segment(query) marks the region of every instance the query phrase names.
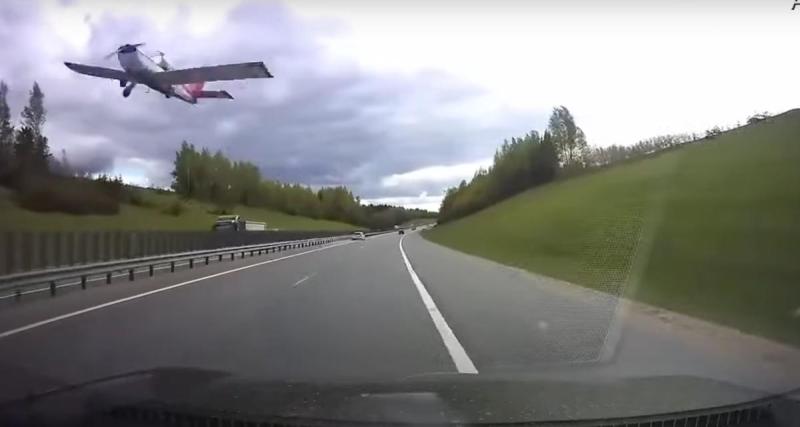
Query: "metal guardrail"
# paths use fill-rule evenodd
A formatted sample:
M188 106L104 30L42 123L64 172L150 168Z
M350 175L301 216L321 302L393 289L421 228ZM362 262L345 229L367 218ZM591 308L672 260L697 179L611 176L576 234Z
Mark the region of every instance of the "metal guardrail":
M341 240L350 240L350 235L288 241L187 252L81 265L19 273L0 277L0 294L7 295L14 295L16 299L20 299L27 287L38 285L49 284L49 291L51 296L55 296L60 282L71 279L79 279L81 288L86 289L89 279L95 277L104 277L107 284L111 284L113 273L127 271L129 281L133 281L137 272L141 273L146 271L149 277L153 277L156 267L170 265L170 271L174 272L177 263L188 261L189 268L194 268L195 261L200 260L206 265L210 264L211 259L216 257L219 263L228 257L233 262L238 254L242 260L248 253L253 256L300 248L316 246ZM364 233L370 236L387 233L391 231Z

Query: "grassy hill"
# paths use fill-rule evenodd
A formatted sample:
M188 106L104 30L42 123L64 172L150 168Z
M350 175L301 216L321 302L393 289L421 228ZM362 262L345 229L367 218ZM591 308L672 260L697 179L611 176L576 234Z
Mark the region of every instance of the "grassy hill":
M648 158L536 188L470 216L424 233L430 240L489 259L646 302L794 344L800 344L800 110L794 110L765 122L730 131L712 140L664 152Z
M178 216L164 212L179 199L175 194L159 194L153 191L143 190L141 194L146 206L136 206L128 204L122 204L118 215L74 215L59 213L39 213L19 208L11 199L11 195L7 190L0 188L0 231L5 230L209 230L217 215L209 212L214 210L214 205L192 200L180 202L184 209ZM232 211L250 220L266 222L269 228L293 230L352 230L358 228L352 225L338 222L290 215L272 210L242 206L236 206Z

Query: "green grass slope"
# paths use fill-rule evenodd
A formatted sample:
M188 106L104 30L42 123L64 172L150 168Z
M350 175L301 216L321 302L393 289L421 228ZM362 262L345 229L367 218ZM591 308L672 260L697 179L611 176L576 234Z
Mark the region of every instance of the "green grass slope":
M731 131L711 141L683 147L648 158L534 189L473 215L424 233L428 239L469 253L608 292L624 293L627 297L794 344L800 344L800 110L793 110L766 122Z
M119 215L75 215L59 213L39 213L20 208L12 201L10 192L3 190L0 194L0 231L7 230L141 230L210 230L217 215L209 212L214 210L214 205L192 200L181 201L185 209L180 215L175 216L164 212L167 207L179 200L175 194L158 194L152 191L142 190L143 198L149 207L121 204ZM353 230L358 228L352 225L333 221L312 219L307 217L295 216L267 209L242 206L236 206L232 211L250 220L266 222L268 227L289 230Z

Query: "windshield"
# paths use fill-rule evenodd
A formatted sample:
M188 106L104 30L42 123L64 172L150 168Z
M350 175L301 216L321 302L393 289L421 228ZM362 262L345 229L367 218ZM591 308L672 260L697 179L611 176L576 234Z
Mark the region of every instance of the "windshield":
M761 410L737 405L788 397L800 384L800 92L797 82L800 5L791 0L674 2L557 0L323 2L319 1L119 2L33 0L0 2L0 415L0 425L14 425L7 410L44 414L68 406L108 414L157 403L163 407L357 422L465 423L613 420L612 424L657 423L684 411Z

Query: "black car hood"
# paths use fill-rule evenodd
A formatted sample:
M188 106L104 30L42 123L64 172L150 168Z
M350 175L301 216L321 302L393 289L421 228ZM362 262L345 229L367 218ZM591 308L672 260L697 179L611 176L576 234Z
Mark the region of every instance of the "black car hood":
M291 424L418 423L426 424L473 423L505 423L625 419L662 414L684 413L767 401L776 397L723 382L688 376L669 376L617 379L599 378L576 380L532 377L443 374L419 376L392 382L369 383L333 382L324 383L308 382L260 381L233 376L224 372L186 368L161 368L125 374L52 390L0 404L0 424L75 425L113 425L118 422L128 425L152 425L149 421L170 419L223 420L250 422L267 422Z

